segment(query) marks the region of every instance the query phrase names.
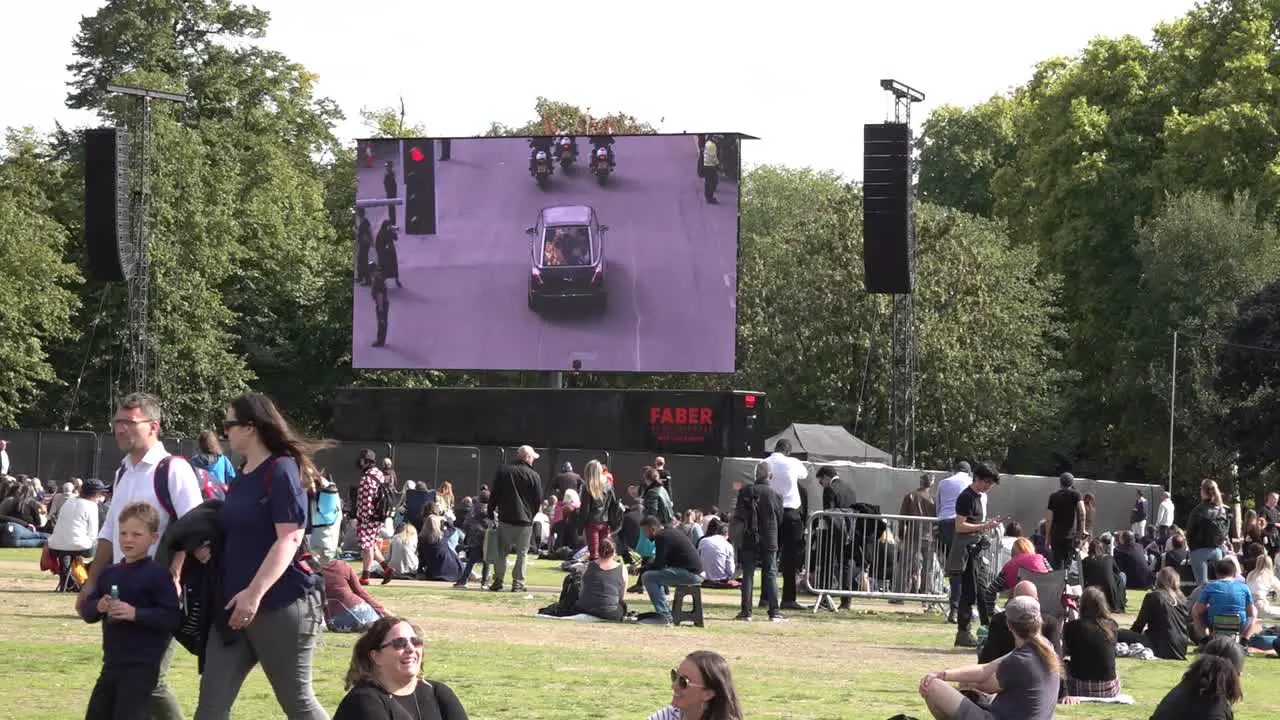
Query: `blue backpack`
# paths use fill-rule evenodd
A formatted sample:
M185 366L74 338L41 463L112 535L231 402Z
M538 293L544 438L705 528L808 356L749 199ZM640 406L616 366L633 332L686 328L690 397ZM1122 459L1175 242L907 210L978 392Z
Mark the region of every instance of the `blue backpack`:
M341 511L340 495L335 486L317 491L315 502L312 509L311 528L320 528L329 527L339 522Z

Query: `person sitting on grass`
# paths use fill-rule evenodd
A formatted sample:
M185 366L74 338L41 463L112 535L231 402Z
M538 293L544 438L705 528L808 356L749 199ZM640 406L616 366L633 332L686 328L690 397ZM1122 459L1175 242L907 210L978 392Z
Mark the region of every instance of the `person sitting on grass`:
M1150 720L1231 720L1233 716L1232 706L1243 698L1241 675L1244 669L1245 651L1237 642L1224 636L1210 639L1203 647L1200 656L1191 664L1178 684L1168 692L1158 705Z
M1190 612L1188 601L1181 591L1179 571L1174 567L1164 567L1157 574L1154 589L1147 593L1129 633L1121 633L1121 641L1129 643L1137 642L1151 649L1156 658L1169 660L1185 660L1187 647L1190 642L1188 631Z
M733 579L736 572L734 547L729 541L729 525L718 518L712 518L706 533L697 544L697 549L706 573L705 587L735 589L739 587L739 583Z
M467 720L466 711L454 692L445 684L421 679L423 644L423 632L402 617L388 616L376 621L354 645L351 662L344 683L348 692L337 708L333 720Z
M987 638L978 649L978 663L992 662L1017 649L1016 639L1008 624L1006 613L1001 611L994 614L990 620ZM1043 624L1041 634L1056 648L1060 647L1062 621L1049 617L1042 617ZM1013 586L1012 598L1027 597L1038 600L1038 588L1030 581L1020 581Z
M1218 576L1202 587L1192 609L1192 617L1197 626L1207 635L1212 636L1217 619L1232 616L1240 620L1240 638L1246 642L1255 630L1256 608L1252 594L1247 584L1239 575L1239 567L1234 558L1228 557L1209 564L1212 572Z
M1059 691L1059 659L1052 646L1041 634L1042 621L1039 603L1031 597L1016 597L1004 607L1008 623L1018 645L1014 651L990 663L943 671L930 671L921 679L918 690L932 716L938 720L1050 720L1054 717ZM950 681L994 697L989 706L983 707L951 686Z
M174 633L181 626L183 617L174 583L168 569L156 564L148 555L149 548L159 540L160 517L155 507L145 502L132 502L121 509L117 521L118 538L124 558L122 562L103 569L80 611L89 624L107 619L103 626L103 667L90 697L86 720L108 720L137 717L140 709L143 715L158 681L160 664Z
M324 614L329 631L341 633L359 632L368 627L380 617L386 614L385 608L365 590L351 566L346 561L320 553L313 555L321 570L324 586L325 607Z
M1070 697L1113 698L1119 694L1120 686L1115 664L1118 627L1112 617L1103 591L1094 585L1084 589L1081 599L1079 618L1065 623L1062 634L1064 655L1067 659L1066 690Z
M688 654L679 668L670 670L672 693L671 704L649 716L648 720L744 720L727 660L718 654L710 651L701 650Z

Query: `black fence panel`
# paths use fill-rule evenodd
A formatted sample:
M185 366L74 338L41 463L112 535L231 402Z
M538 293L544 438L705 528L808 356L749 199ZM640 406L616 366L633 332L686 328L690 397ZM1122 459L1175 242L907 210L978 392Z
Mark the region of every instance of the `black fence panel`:
M434 488L437 460L437 446L428 444L416 443L394 443L393 448L393 460L399 482L414 481L417 488L424 490Z
M509 453L500 447L490 446L482 446L480 449L479 460L480 486L492 486L493 479L498 470L509 458L514 459L514 451ZM477 488L476 492L477 496L479 492ZM460 498L466 495L459 495Z
M542 479L545 497L551 479L555 474L555 467L552 463L552 449L536 447L535 451L540 456L533 462L533 467ZM502 448L503 452L504 463L516 462L518 448L514 447ZM489 476L486 481L492 487L492 476Z
M438 488L445 480L450 482L456 499L477 494L481 483L481 448L458 446L438 446L437 451L436 474L434 487Z
M41 433L37 431L23 430L0 430L0 439L8 441L7 453L10 461L8 472L10 476L25 475L39 477L40 440ZM52 477L47 479L63 482L61 478Z
M582 475L588 462L596 459L612 471L612 459L609 451L601 450L573 449L551 449L544 454L544 458L549 459L549 474L543 476L544 487L549 490L551 485L551 481L559 472L561 465L566 462L572 465L574 472Z
M314 459L317 466L328 471L338 486L345 502L348 488L355 485L360 475L358 464L360 452L365 449L373 450L379 462L384 458L392 456L392 446L387 442L356 442L354 443L339 443L335 448L324 450L316 454Z
M719 497L720 465L718 458L686 455L665 455L666 467L672 477L670 488L673 504L678 512L688 509L706 509L716 505ZM654 464L655 456L650 453L626 452L613 452L610 467L614 474L616 486L620 493L626 493L629 485L642 486L644 467Z
M41 433L39 437L37 464L39 477L47 483L52 482L60 486L74 477L85 478L91 475L98 452L98 435L89 431L71 432Z

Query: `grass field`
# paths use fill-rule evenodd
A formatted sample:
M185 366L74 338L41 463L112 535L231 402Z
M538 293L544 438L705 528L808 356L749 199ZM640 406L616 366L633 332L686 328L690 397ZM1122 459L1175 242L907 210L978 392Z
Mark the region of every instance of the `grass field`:
M707 628L587 624L535 619L531 614L554 600L563 575L546 561L535 563L529 574L533 595L452 590L443 584L399 581L371 590L393 611L421 623L428 637L424 660L427 676L448 683L458 693L472 719L518 718L522 720L641 719L670 700L668 673L689 650L713 649L729 659L748 720L838 718L883 720L899 713L928 717L915 686L925 671L970 664L974 655L950 649L954 627L907 607L855 602L856 614L791 614L791 623L733 623L737 593L707 590ZM72 595L52 593L53 576L37 571L38 550L0 550L0 718L15 720L57 720L81 717L100 662L100 630L79 620L70 609ZM1085 705L1059 708L1059 717L1145 719L1184 670L1184 662L1118 660L1124 692L1135 695L1137 706ZM1280 700L1271 692L1280 676L1280 661L1251 657L1246 674L1246 699L1235 709L1238 720L1271 720L1280 710ZM342 681L355 637L326 633L316 657L315 687L323 705L332 712L342 697ZM241 693L232 717L259 720L282 717L263 675L255 671ZM169 678L188 714L194 710L198 684L194 656L180 655ZM1136 608L1141 597L1131 593L1130 606Z

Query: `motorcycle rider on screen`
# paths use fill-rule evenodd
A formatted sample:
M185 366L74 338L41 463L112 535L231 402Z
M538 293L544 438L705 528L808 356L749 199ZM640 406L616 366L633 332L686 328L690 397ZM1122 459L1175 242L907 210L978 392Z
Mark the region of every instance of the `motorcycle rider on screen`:
M553 157L553 144L555 139L552 137L540 136L529 138L529 144L531 151L529 161L529 170L531 175L536 175L535 163L538 152L544 152L549 162Z

